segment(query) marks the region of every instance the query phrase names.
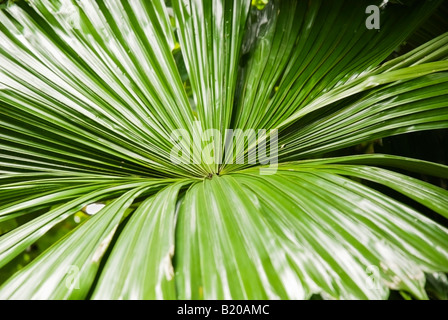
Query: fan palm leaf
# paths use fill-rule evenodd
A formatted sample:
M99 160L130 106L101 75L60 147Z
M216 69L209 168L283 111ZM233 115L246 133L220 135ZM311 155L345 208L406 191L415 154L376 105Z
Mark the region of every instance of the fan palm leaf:
M423 214L421 206L448 219L448 191L405 174L402 170L448 178L448 166L409 158L380 154L324 157L330 152L375 139L422 130L448 128L448 33L439 35L407 53L391 59L391 55L436 9L442 1L407 2L382 6L380 31L365 28L367 1L271 1L264 3L228 0L193 1L95 0L31 0L7 3L0 11L0 221L7 231L0 238L0 268L5 267L46 234L90 204L103 203L105 207L72 230L0 285L0 299L307 299L316 294L333 299L387 299L390 289L402 290L419 299L426 299L425 275L448 270L448 230ZM264 140L272 157L274 136L278 136L278 168L235 162L256 154ZM226 154L227 133L206 142L201 135L208 130L241 129L234 141L245 146L235 154ZM191 163L173 163L172 149L193 154ZM213 163L201 160L201 152L207 144L215 145ZM266 135L256 140L245 140L245 130L266 130ZM182 129L190 139L176 140L172 133ZM386 189L401 195L397 200Z

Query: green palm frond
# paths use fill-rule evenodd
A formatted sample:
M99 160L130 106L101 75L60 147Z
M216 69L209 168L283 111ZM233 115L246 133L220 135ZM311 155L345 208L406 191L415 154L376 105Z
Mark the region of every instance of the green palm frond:
M448 272L448 229L425 216L424 209L448 219L448 191L405 174L409 171L448 179L448 166L420 160L380 154L327 157L329 153L375 139L416 131L448 128L448 33L441 34L408 52L393 58L391 54L423 24L443 1L410 1L403 4L389 3L381 9L381 30L368 30L365 25L367 1L219 0L202 1L31 0L11 1L0 10L0 271L9 268L26 250L64 222L71 220L89 204L102 203L104 208L75 226L20 270L3 278L0 272L0 299L307 299L316 294L332 299L388 299L390 289L403 291L419 299L428 298L424 279L437 279L437 272ZM278 136L278 168L261 164L235 162L257 154L263 141L272 157L274 134ZM226 154L227 133L206 141L201 135L212 128L222 133L229 129L242 131L235 134L235 143L244 146L237 154ZM179 152L192 154L191 163L173 163L172 151L176 146ZM215 162L202 161L201 152L207 145L213 145ZM251 141L243 134L248 130L266 130L266 135ZM173 133L180 130L189 138L177 140Z

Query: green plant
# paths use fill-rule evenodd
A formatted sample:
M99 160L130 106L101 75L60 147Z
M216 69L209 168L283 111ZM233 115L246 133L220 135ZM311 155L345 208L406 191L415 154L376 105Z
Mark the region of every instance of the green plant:
M215 0L205 1L34 0L12 3L0 11L0 231L0 268L5 266L53 228L91 203L106 202L104 209L78 225L0 286L1 299L202 299L302 299L318 293L326 298L385 299L391 288L425 299L425 273L448 272L448 230L418 212L418 204L448 218L448 191L398 172L403 170L448 178L448 166L424 161L381 154L323 157L326 153L387 136L448 127L448 34L443 34L409 52L383 63L404 40L431 15L441 1L410 1L382 8L380 31L365 28L365 8L370 3L363 1L254 1ZM195 121L199 121L203 129L278 129L279 165L275 175L260 175L259 167L246 164L174 164L170 159L173 131L183 128L196 138ZM381 185L412 200L405 204L378 190ZM253 151L251 144L246 143L245 155Z

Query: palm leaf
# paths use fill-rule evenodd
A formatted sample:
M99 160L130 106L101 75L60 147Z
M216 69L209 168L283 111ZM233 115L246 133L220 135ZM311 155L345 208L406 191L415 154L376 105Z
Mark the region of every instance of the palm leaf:
M9 3L0 12L0 232L0 268L6 268L29 247L89 204L103 202L106 207L69 232L22 269L7 279L0 279L0 299L306 299L316 294L333 299L386 299L391 289L404 291L416 298L426 299L425 274L432 283L439 272L448 272L448 230L424 215L423 209L448 219L448 192L443 189L409 176L404 170L448 179L448 167L425 161L381 154L327 158L325 154L374 139L415 131L448 128L448 34L441 34L409 52L391 59L392 52L429 18L442 1L408 2L404 5L390 3L382 9L380 31L368 30L364 25L367 1L270 1L264 6L248 1L221 0L201 1L32 0ZM279 133L279 168L233 163L256 153L260 142L267 142L271 133ZM237 154L225 154L226 129L241 129L234 140L245 147ZM176 145L180 151L193 154L192 163L175 164L169 156ZM201 150L210 143L215 146L215 163L201 161ZM243 130L267 130L267 136L247 142ZM221 131L217 140L201 140L202 133L212 128ZM190 138L177 141L172 132L182 128Z

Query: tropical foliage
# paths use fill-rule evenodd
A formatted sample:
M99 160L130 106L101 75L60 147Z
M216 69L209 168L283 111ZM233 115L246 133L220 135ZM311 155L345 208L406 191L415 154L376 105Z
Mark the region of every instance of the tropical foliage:
M448 219L448 191L405 174L404 170L448 179L448 166L415 159L376 154L324 157L330 152L388 136L424 130L448 128L448 34L441 35L404 54L392 58L394 51L440 6L441 1L402 1L381 6L381 30L368 30L365 25L367 1L285 1L183 0L161 1L129 0L32 0L7 3L0 12L0 231L0 267L7 268L31 247L94 202L106 204L103 209L57 237L52 245L0 285L1 299L306 299L316 295L336 299L386 299L391 289L400 290L415 298L426 299L425 275L448 271L448 229L425 216L419 208L424 207ZM244 164L173 163L169 155L175 143L170 133L183 128L194 138L207 129L278 130L279 162L278 171L260 175L260 166ZM237 157L247 157L255 149L249 142ZM398 200L383 190L390 190L403 196ZM207 141L191 146L199 150ZM216 156L225 157L221 148Z

